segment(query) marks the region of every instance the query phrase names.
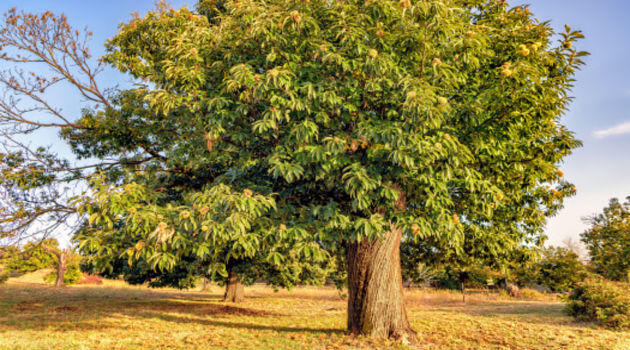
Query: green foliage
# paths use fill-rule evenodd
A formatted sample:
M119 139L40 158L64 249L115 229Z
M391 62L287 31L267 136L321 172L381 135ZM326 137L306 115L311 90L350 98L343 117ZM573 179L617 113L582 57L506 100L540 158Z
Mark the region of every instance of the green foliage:
M630 329L630 284L626 283L617 283L605 280L601 278L593 278L579 284L570 294L567 307L569 314L580 320L595 322L607 328L616 329Z
M46 268L50 268L54 266L56 259L54 255L44 249L44 246L54 247L54 248L58 247L58 241L55 239L46 239L40 242L30 242L24 245L19 255L14 253L13 257L8 260L6 264L6 269L10 271L16 271L22 273L27 273Z
M0 247L0 266L4 266L11 261L15 259L21 254L21 250L18 246L12 245L6 245L8 246L4 246Z
M551 247L538 250L530 250L527 252L528 258L518 257L514 261L510 263L509 272L509 278L520 286L525 287L543 286L554 292L564 292L568 291L587 277L588 273L586 265L582 262L577 254L570 249L559 247Z
M584 242L589 252L590 258L590 262L596 272L609 279L613 280L630 282L630 197L626 197L626 202L622 203L616 198L611 199L608 207L604 208L603 213L594 216L588 219L591 226L588 230L581 234L582 241Z
M181 264L206 267L209 274L225 275L230 260L262 259L277 267L289 266L292 259L324 260L346 242L380 237L394 225L404 230L404 241L420 244L430 238L457 254L503 256L521 246L538 242L546 218L558 211L564 198L576 192L557 169L561 160L580 144L559 121L569 104L572 78L585 53L571 47L583 34L567 27L558 46L552 45L553 29L524 12L494 1L334 1L252 0L243 5L240 1L201 1L197 11L168 9L164 6L126 23L107 45L109 63L138 80L139 87L120 92L109 109L86 111L79 123L85 128L64 129L63 136L80 156L123 160L120 166L91 181L94 198L81 198L81 212L90 218L76 239L92 264L105 272L125 257L128 265L162 275L181 268ZM460 265L474 266L468 259Z
M448 265L443 267L435 270L435 280L436 278L438 288L453 289L453 290L461 288L462 277L464 279L465 287L470 288L483 288L492 285L496 285L505 276L489 267L472 267L465 271L460 270L459 268Z
M508 268L509 280L515 283L520 287L532 287L538 285L539 281L539 267L538 263L541 258L541 251L539 251L537 255L525 260L520 259L516 259L510 263Z
M10 273L8 270L4 269L0 269L0 284L4 283L8 280Z
M82 277L82 273L79 266L79 262L75 262L68 264L64 275L64 285L70 285L78 283ZM55 270L44 277L44 279L47 283L54 283L57 278L57 271Z
M66 251L66 269L64 274L63 279L65 285L70 285L78 283L82 279L81 262L82 257L78 254L70 251ZM48 274L44 278L44 280L49 283L54 283L57 278L57 274L58 260L55 260L53 265L54 271Z
M547 287L552 291L557 292L564 292L568 291L578 283L584 280L588 275L586 267L580 260L577 254L568 249L559 247L551 247L544 250L542 259L537 263L538 279L538 283Z

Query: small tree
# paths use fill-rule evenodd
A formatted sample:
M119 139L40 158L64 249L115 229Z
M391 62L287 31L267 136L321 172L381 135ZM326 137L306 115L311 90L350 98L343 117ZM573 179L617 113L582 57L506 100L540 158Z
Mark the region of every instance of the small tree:
M81 256L70 249L61 250L59 249L51 249L51 253L57 257L53 265L56 270L52 272L44 277L45 281L50 282L54 282L56 287L61 287L65 285L69 285L78 283L82 276L80 266Z
M56 279L55 286L60 287L65 284L64 279L72 283L76 282L75 280L78 273L78 263L79 257L73 254L70 249L60 249L58 241L52 238L48 238L39 241L27 243L19 252L15 252L10 256L6 262L6 269L10 271L17 271L23 273L27 273L46 268L56 268L54 274ZM69 265L73 273L70 276L64 276Z
M29 242L20 250L19 254L15 254L7 261L6 268L11 271L16 271L22 273L27 273L46 268L52 268L55 262L55 256L47 250L49 249L58 247L58 241L55 239L46 239L39 242Z
M583 281L588 275L586 267L581 261L579 256L574 252L566 248L560 247L551 247L544 250L542 258L537 264L538 278L538 282L555 292L567 292L578 283Z
M622 203L616 198L611 199L608 206L604 209L602 213L591 217L585 220L592 226L581 234L582 241L586 246L588 250L590 258L590 263L596 272L609 279L619 281L629 281L630 277L630 197L626 197L626 202Z

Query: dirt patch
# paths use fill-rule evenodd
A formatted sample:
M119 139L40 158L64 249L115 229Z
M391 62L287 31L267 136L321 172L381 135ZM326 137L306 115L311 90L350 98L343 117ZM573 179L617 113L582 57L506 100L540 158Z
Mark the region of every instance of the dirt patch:
M21 306L32 305L39 304L41 305L44 301L45 300L35 299L37 300L32 300L24 301L17 303L16 306Z
M134 302L126 303L116 306L122 310L126 310L135 309L139 311L160 312L181 313L210 316L215 315L255 316L283 316L272 311L265 311L238 306L203 302L188 302L152 300L148 302Z
M9 312L26 312L35 311L39 309L43 304L44 300L30 300L28 301L23 301L16 304L14 308L9 310Z
M277 316L277 314L271 312L260 310L251 309L240 307L228 305L221 305L223 306L214 307L202 310L199 314L208 315L223 315L246 316Z
M35 311L38 309L35 307L15 307L17 308L10 309L9 312L26 312Z
M71 306L62 306L55 308L56 313L57 312L75 312L79 310L79 308Z

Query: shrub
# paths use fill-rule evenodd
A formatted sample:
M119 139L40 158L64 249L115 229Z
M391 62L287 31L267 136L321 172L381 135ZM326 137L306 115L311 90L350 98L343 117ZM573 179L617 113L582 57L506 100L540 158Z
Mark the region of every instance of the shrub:
M1 284L7 281L10 276L10 271L4 270L0 270L0 284Z
M575 317L579 320L595 322L607 328L614 329L630 329L630 284L626 283L618 283L605 280L602 278L590 278L584 282L580 283L574 288L569 297L567 306L569 314Z
M519 298L525 300L535 301L552 300L558 300L556 299L557 297L553 294L546 294L531 288L521 288L519 294Z

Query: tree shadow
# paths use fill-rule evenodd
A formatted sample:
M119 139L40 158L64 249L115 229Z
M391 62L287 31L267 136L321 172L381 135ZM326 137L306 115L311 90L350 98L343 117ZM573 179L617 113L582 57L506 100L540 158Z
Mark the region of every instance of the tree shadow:
M290 315L274 311L258 309L249 305L237 305L220 302L220 297L203 293L189 292L140 290L108 287L86 287L59 289L40 287L28 288L22 286L0 286L0 326L6 329L43 331L52 329L57 332L120 329L121 325L115 321L118 315L130 318L160 319L167 322L186 323L195 323L205 326L235 328L250 330L271 330L283 333L312 332L329 334L334 333L343 333L343 329L274 325L267 325L269 317L292 317Z
M193 317L180 316L169 314L147 313L139 316L143 317L154 318L156 317L165 321L180 323L192 323L215 327L238 329L244 329L261 331L268 330L285 333L297 333L306 332L332 334L333 333L340 334L344 333L344 330L336 328L299 327L277 326L266 325L253 322L249 323L243 322L232 322L224 320L199 318Z

